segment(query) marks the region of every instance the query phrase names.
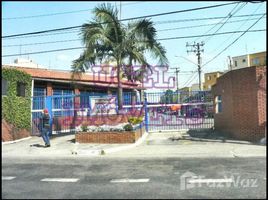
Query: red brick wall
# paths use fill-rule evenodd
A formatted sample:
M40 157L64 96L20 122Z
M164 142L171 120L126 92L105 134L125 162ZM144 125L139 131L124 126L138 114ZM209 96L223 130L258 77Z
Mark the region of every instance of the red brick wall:
M110 132L90 133L82 133L84 132L78 133L75 136L75 138L76 142L81 143L134 143L141 137L144 132L144 128L140 129L139 129L134 132Z
M31 136L30 135L30 133L26 130L25 129L19 130L15 129L14 126L8 123L3 119L2 120L2 142L11 141L27 137Z
M222 113L215 113L215 130L228 133L235 138L238 139L253 141L257 141L265 136L266 112L266 67L250 67L231 71L222 76L217 80L217 84L212 88L212 92L214 96L221 95L222 97Z

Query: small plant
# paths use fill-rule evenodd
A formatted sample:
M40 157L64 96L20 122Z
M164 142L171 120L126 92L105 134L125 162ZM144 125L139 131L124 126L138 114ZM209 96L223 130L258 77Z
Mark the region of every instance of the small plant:
M131 124L127 124L124 126L124 130L127 131L133 131L133 126Z
M88 129L87 125L83 124L82 126L81 124L81 129L83 132L87 132L88 130Z
M128 120L129 123L133 125L139 124L143 122L143 117L130 117Z

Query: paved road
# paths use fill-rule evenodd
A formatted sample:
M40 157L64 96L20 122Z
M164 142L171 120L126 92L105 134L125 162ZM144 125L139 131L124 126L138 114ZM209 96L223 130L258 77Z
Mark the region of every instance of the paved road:
M266 158L216 158L212 159L204 158L200 159L194 158L153 158L149 159L125 158L109 158L105 157L91 158L59 158L55 159L29 158L6 158L2 159L2 199L15 198L17 199L22 198L26 199L39 198L57 198L61 199L96 198L100 199L127 198L131 199L136 198L165 198L169 199L174 198L258 198L266 198ZM191 176L196 175L200 177L193 177L183 178L183 175Z

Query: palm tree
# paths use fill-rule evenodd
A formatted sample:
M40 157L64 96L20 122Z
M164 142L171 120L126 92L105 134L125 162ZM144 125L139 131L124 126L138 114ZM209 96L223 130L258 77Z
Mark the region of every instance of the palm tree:
M109 4L102 4L93 10L94 20L88 23L83 24L81 30L82 40L86 48L80 56L79 58L73 61L72 68L73 73L85 72L85 70L94 65L97 61L102 62L103 60L107 61L116 60L118 87L118 106L119 110L122 109L122 92L121 79L124 72L125 74L130 70L124 71L122 66L125 64L126 68L124 69L129 69L134 64L140 64L144 66L144 69L149 69L150 66L146 59L145 54L150 53L154 58L158 59L160 65L166 65L168 62L166 56L166 52L159 42L156 41L156 30L153 25L153 22L147 19L143 19L130 22L125 26L118 18L118 10ZM140 70L139 73L145 72Z

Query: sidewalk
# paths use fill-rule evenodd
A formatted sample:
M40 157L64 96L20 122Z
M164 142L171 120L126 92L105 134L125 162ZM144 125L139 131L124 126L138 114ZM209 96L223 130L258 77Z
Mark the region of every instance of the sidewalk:
M137 144L78 144L74 142L74 135L59 136L51 139L51 147L45 148L41 137L37 137L35 136L25 140L9 144L2 144L2 157L43 157L68 157L91 156L114 157L144 157L148 158L167 157L216 157L266 157L266 146L259 145L244 141L211 139L187 138L185 139L181 138L182 133L151 133L143 136L143 137Z
M94 156L105 155L105 154L119 151L123 151L136 146L143 142L147 136L146 132L136 143L130 144L83 144L75 143L75 136L73 135L57 136L50 139L51 147L45 148L44 143L42 137L34 136L17 141L13 142L8 142L2 143L2 157L16 157L20 156L32 157L36 156L43 157L41 156L47 157L51 156L55 157L84 156Z

